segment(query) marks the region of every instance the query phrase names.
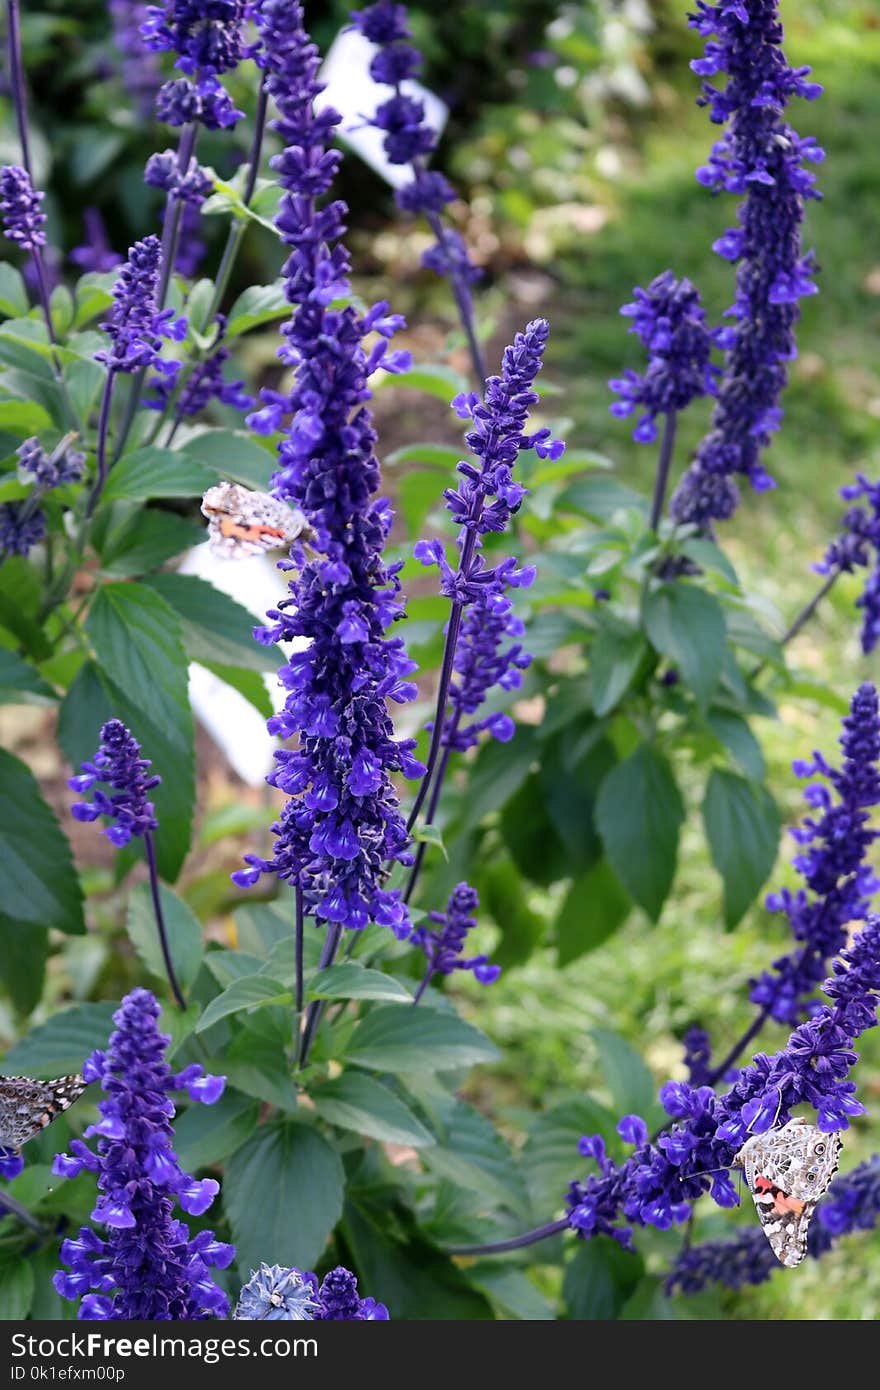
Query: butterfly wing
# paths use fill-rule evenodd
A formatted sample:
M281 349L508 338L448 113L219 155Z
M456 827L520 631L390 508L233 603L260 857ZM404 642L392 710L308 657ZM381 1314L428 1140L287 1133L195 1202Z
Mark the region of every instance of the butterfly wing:
M801 1263L807 1252L807 1236L810 1222L818 1200L827 1189L837 1168L842 1143L840 1133L826 1134L804 1120L796 1119L777 1131L753 1137L743 1147L736 1159L742 1165L762 1227L775 1254L784 1266L793 1267Z
M208 537L212 550L223 558L234 559L257 555L292 544L299 537L310 538L313 534L303 513L269 494L250 490L241 485L224 482L208 490L204 495L201 510L208 519Z
M0 1148L16 1151L73 1104L83 1092L87 1084L81 1075L76 1074L45 1081L20 1076L12 1077L0 1077Z

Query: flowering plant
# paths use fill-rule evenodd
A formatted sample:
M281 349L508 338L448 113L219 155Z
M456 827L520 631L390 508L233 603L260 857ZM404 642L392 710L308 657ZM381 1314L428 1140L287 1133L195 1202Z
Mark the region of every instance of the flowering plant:
M638 346L610 382L610 411L656 459L645 495L621 482L602 455L565 445L545 382L556 338L544 312L523 313L498 342L485 328L483 279L418 86L424 62L406 6L378 0L345 20L363 43L376 104L359 115L398 188L392 217L423 242L421 263L457 316L450 361L428 364L396 303L364 301L352 266L340 131L304 6L291 0L112 2L115 57L142 120L166 127L143 168L144 225L115 250L96 212L66 271L53 260L51 207L32 148L18 0L6 0L17 159L0 169L0 214L11 257L1 274L0 670L11 701L54 709L71 798L63 815L24 761L4 751L0 831L14 867L2 911L5 991L28 1026L2 1063L19 1115L21 1078L68 1070L95 1090L31 1148L65 1181L28 1204L20 1135L0 1106L0 1202L19 1225L0 1258L21 1267L35 1239L55 1291L87 1319L373 1320L423 1318L611 1316L628 1302L767 1278L769 1249L750 1236L704 1246L689 1237L698 1206L738 1204L729 1171L749 1137L776 1132L804 1105L822 1132L842 1132L867 1110L854 1044L876 1021L880 963L872 818L880 797L880 713L873 683L850 681L837 761L826 746L794 769L809 781L793 866L804 886L781 885L765 902L790 927L794 944L749 964L740 1037L702 1017L683 1033L672 1076L657 1088L622 1037L597 1031L606 1089L623 1114L591 1098L503 1121L466 1074L501 1058L479 1011L550 940L560 969L599 949L624 925L669 922L679 863L707 845L717 914L729 930L756 913L777 857L782 821L754 726L800 695L836 702L789 666L789 646L841 575L869 571L850 616L866 654L877 644L878 485L860 473L838 533L828 538L815 597L788 625L765 623L726 552L725 529L749 488L766 494L802 301L816 293L815 262L802 237L822 150L789 124L789 106L821 95L807 68L788 63L775 0L697 5L699 99L722 134L697 179L737 212L713 247L733 271L733 304L720 323L685 266L651 266L621 311ZM273 748L265 798L214 814L189 697L194 663L260 715ZM875 1218L876 1163L868 1160L834 1184L812 1230L811 1255ZM274 597L260 616L192 569L207 517L209 545L233 567L274 552ZM392 401L441 395L454 412L445 439L384 447ZM642 1240L666 1232L664 1280L644 1271ZM247 284L244 257L257 237L276 278ZM532 1261L560 1265L560 1233L568 1232L565 1277L534 1281ZM701 406L712 418L689 458L680 445Z

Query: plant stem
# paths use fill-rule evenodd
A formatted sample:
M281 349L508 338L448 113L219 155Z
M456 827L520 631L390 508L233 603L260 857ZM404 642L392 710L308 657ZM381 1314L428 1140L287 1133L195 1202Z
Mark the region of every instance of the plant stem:
M831 571L817 591L805 606L800 611L780 640L779 645L784 649L802 629L814 614L821 601L830 591L843 571L839 566ZM754 680L766 665L766 659L761 659L750 672L750 679Z
M96 448L97 471L94 484L88 500L85 516L91 518L105 484L108 471L107 458L107 440L113 391L117 373L111 368L107 374L102 395L99 418Z
M33 170L30 149L24 81L24 71L21 46L19 0L7 0L7 19L9 54L10 82L15 110L22 157L22 164L33 182Z
M294 1065L297 1066L300 1051L304 993L304 970L303 966L304 924L303 897L301 887L297 886L295 893L295 1009L294 1032Z
M41 1236L45 1234L43 1226L31 1212L6 1192L1 1192L0 1197L0 1206L24 1225Z
M424 824L433 824L438 807L443 785L453 750L451 742L460 721L460 711L456 710L450 720L446 735L447 740L432 791ZM421 840L416 850L415 858L403 896L403 902L409 903L416 885L427 850L427 841Z
M297 1065L297 1069L301 1070L306 1064L325 1004L324 1000L315 1000L308 1006ZM342 933L341 924L334 923L328 929L318 967L319 970L327 968L335 959Z
M170 950L161 902L160 887L152 832L146 831L143 836L149 872L151 896L156 920L160 944L170 987L176 1003L182 1012L186 1010L186 1002L176 976Z
M652 530L657 531L663 509L674 447L676 432L677 412L671 411L666 414L650 518L650 526Z
M471 293L458 271L450 265L448 275L459 316L467 341L477 388L482 392L487 378L487 369L482 350L477 338ZM445 231L439 214L435 212L426 212L426 219L440 246L445 247Z
M445 1253L453 1255L472 1256L499 1254L523 1248L560 1233L569 1227L569 1222L567 1217L546 1224L513 1238L481 1245L455 1246L444 1246Z
M413 999L413 1006L418 1005L426 990L435 972L433 967L429 962L424 976Z

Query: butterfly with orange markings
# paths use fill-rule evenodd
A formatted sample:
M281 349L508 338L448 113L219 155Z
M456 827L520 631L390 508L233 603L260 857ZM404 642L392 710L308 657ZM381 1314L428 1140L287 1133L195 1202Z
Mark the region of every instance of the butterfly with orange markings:
M816 1204L827 1189L837 1169L842 1143L841 1132L826 1133L802 1117L797 1117L779 1129L750 1137L733 1159L733 1164L742 1167L763 1229L776 1256L784 1266L793 1267L801 1263L807 1252L807 1233Z
M303 513L267 493L251 490L239 484L223 482L207 490L202 500L201 511L208 519L208 538L212 551L225 558L238 559L266 553L274 549L289 547L294 541L314 539L314 533Z
M88 1084L81 1075L73 1074L46 1081L38 1080L23 1076L0 1077L0 1149L16 1152L27 1142L38 1134L77 1100Z

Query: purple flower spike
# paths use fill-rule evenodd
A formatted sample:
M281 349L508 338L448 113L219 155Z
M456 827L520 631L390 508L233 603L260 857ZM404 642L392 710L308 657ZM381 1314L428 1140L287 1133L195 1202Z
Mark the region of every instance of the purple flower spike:
M784 111L793 95L813 100L822 89L806 80L810 69L789 67L781 48L783 37L776 0L739 0L710 6L701 0L690 22L707 40L705 57L691 64L706 79L722 71L728 75L723 89L705 80L700 104L708 106L712 121L729 126L697 178L714 192L726 191L744 197L738 212L739 226L726 232L714 247L722 257L738 264L736 298L728 314L733 321L712 427L672 499L671 510L676 521L707 525L730 517L739 503L734 474L745 476L757 491L773 485L760 460L782 418L779 400L787 379L787 364L795 355L794 329L799 317L798 299L815 292L811 258L802 254L800 233L805 200L820 197L804 164L824 158L814 140L802 139L785 120Z
M72 811L74 818L82 822L93 822L103 815L112 821L104 832L116 847L122 847L134 836L142 837L159 828L148 793L161 783L161 777L150 772L151 762L140 757L140 745L121 721L114 719L104 724L101 730L101 744L92 761L81 763L82 772L68 779L68 787L79 794L97 787L93 801L73 804ZM109 795L99 784L110 787Z
M98 1105L103 1119L91 1132L97 1136L96 1154L80 1141L71 1146L73 1154L57 1156L52 1171L69 1178L83 1171L97 1173L98 1199L92 1219L107 1229L103 1237L88 1226L61 1244L61 1258L69 1272L58 1271L53 1282L62 1297L81 1300L79 1318L105 1320L193 1320L228 1317L227 1297L210 1276L210 1267L226 1268L235 1256L233 1246L216 1241L210 1231L201 1231L193 1240L186 1225L172 1216L175 1199L186 1210L200 1215L211 1203L219 1185L212 1179L196 1181L181 1170L173 1148L174 1107L168 1095L178 1084L164 1057L170 1039L158 1030L159 1005L149 990L135 989L121 1002L107 1052L90 1058L91 1070L99 1073L105 1097Z
M44 513L26 503L7 503L0 505L0 555L18 555L27 556L32 548L42 540L46 533L46 519Z
M4 166L0 171L0 212L5 236L19 245L22 250L36 252L47 243L43 228L47 218L40 208L44 193L34 190L29 174L24 169L17 166Z
M864 919L880 883L868 861L869 850L880 834L870 827L871 807L880 804L880 719L877 691L867 682L855 692L840 741L844 759L839 769L832 768L819 752L810 763L795 763L796 775L825 780L810 782L803 795L814 813L791 833L801 848L793 863L807 886L793 893L787 888L767 896L768 910L786 912L798 948L774 962L773 969L752 982L751 999L778 1022L795 1024L809 1006L809 998L825 976L829 960L846 944L849 923Z
M657 437L656 417L681 412L695 397L716 394L719 369L711 364L711 353L723 330L709 329L698 291L687 279L677 281L670 270L652 280L647 289L636 288L634 301L621 308L621 314L632 318L630 332L637 334L649 355L648 368L642 376L628 369L622 377L608 382L621 399L609 406L611 413L625 419L638 410L643 412L633 432L633 438L640 442L651 442Z
M161 4L147 6L140 33L148 49L176 54L175 66L186 76L165 83L158 93L156 108L160 119L175 127L197 121L209 129L224 129L233 125L245 114L236 109L217 77L234 69L247 53L244 41L244 25L251 7L247 0L177 0L164 0Z
M863 590L855 604L863 611L861 638L862 651L868 656L880 640L880 483L871 483L863 474L858 474L855 483L841 489L841 496L847 501L860 503L849 508L843 519L843 530L829 548L822 562L813 567L820 573L853 572L857 569L865 569L869 571Z
M414 668L401 639L384 635L401 615L399 565L385 566L381 555L393 518L387 501L377 496L380 480L366 379L377 366L400 366L385 356L386 343L403 321L380 303L361 316L354 307L331 308L333 301L347 292L348 257L342 242L344 204L323 201L338 167L339 153L327 148L339 119L333 111L314 112L319 55L302 27L302 6L282 0L261 0L257 15L263 46L260 60L280 115L275 123L285 147L275 162L285 194L276 223L291 252L285 267L285 291L294 313L282 330L287 341L280 356L296 370L291 394L266 393L254 427L273 430L290 417L272 490L304 513L315 534L308 547L295 546L288 594L268 616L260 641L309 640L306 650L295 651L278 674L288 693L284 709L268 723L271 732L299 739L296 749L280 751L269 782L290 796L273 831L277 839L270 860L251 856L233 881L249 887L261 873L274 873L301 890L306 913L324 922L359 930L373 920L406 935L410 923L399 890L385 887L388 861L413 862L393 776L419 777L423 770L412 754L414 740L396 741L385 700L407 701L416 693L409 677ZM379 341L366 352L363 341L369 333Z
M109 319L100 324L112 340L112 347L95 354L96 360L105 363L111 372L133 373L145 367L159 366L162 341L169 338L179 341L186 333L186 319L176 319L170 308L159 313L157 301L162 246L156 236L148 236L131 248L113 290L114 303ZM174 369L180 364L161 361L162 368Z
M479 904L478 894L466 882L457 885L449 900L446 912L430 912L427 919L436 926L420 926L411 930L409 939L423 950L427 958L427 970L416 996L416 1003L421 998L431 978L438 973L448 975L457 970L471 971L479 982L485 985L492 983L500 976L501 968L490 964L486 955L464 958L464 950L467 936L477 923L474 914Z

